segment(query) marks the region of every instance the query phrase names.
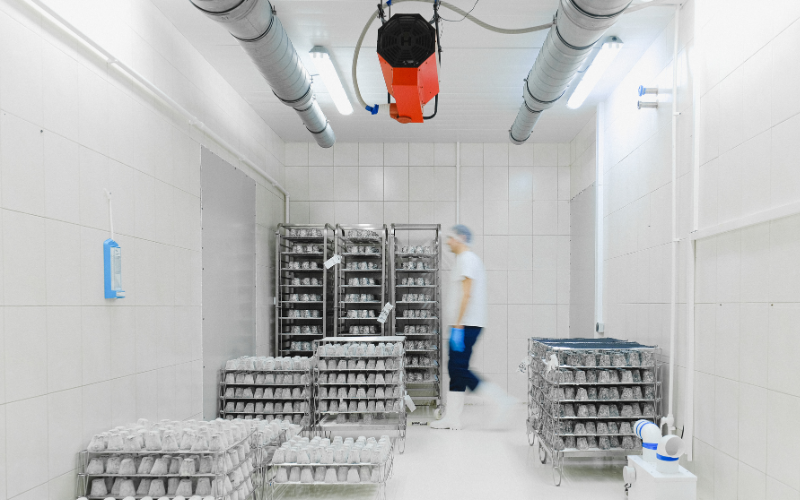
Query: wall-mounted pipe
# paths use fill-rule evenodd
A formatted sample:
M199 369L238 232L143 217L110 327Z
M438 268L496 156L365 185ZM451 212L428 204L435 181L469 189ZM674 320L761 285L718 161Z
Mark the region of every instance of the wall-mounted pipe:
M280 101L295 110L318 145L324 148L332 147L335 142L335 136L324 114L317 103L311 86L312 78L302 63L291 41L268 0L191 0L194 6L212 19L225 27L249 55Z
M456 224L460 224L460 142L457 142L456 145Z
M677 231L677 205L678 201L677 180L677 157L678 153L677 136L677 118L679 114L677 110L678 60L680 26L679 27L681 5L675 5L674 27L672 99L671 128L672 139L671 144L671 265L670 330L670 349L668 393L668 412L662 423L667 425L669 433L675 431L675 421L673 410L675 375L676 342L677 330L677 302L678 298L677 281L677 254L679 241Z
M575 75L596 43L607 29L612 26L628 6L631 0L560 0L560 5L555 17L554 25L549 31L542 48L523 86L523 101L516 118L509 132L510 141L515 144L521 144L528 140L542 112L551 107L562 97Z

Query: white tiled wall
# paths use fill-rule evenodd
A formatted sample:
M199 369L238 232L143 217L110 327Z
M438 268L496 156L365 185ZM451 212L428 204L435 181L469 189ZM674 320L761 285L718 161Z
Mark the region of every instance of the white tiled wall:
M798 351L797 313L800 309L800 275L796 263L800 239L800 217L794 216L700 241L697 248L695 375L695 450L707 474L700 481L701 499L800 498L800 461L793 450L800 444L793 434L782 431L786 422L796 422L800 401L800 370L792 355ZM797 166L800 159L800 99L793 90L800 81L800 61L795 50L800 39L800 3L775 0L764 9L721 9L718 1L702 0L697 2L698 54L697 88L700 105L700 228L709 227L777 206L800 201L800 178ZM731 46L720 42L728 39L736 40ZM733 37L744 29L749 36Z
M197 417L201 411L201 374L200 143L247 171L237 160L187 127L103 62L20 1L0 0L0 301L0 499L74 499L76 454L92 434L143 417L154 419ZM50 2L54 8L175 98L275 177L283 180L283 143L172 26L149 1ZM114 302L103 299L102 243L108 236L108 207L103 188L113 192L115 235L123 250L123 284L128 298ZM282 210L281 201L266 187L258 188L258 222L262 241ZM266 347L266 310L259 310L259 350ZM260 246L259 272L269 272Z
M800 443L784 426L796 424L800 401L800 369L795 361L800 304L800 273L795 262L800 243L800 217L796 216L698 241L696 264L695 344L687 345L684 328L685 262L679 261L678 379L676 386L676 416L680 427L686 370L694 369L694 461L686 464L699 475L699 499L800 499L800 461L794 451ZM692 111L699 112L700 166L699 227L706 228L800 199L800 177L796 166L800 156L800 98L792 90L800 80L800 63L795 48L800 40L800 3L776 0L757 7L743 2L723 3L717 0L692 0L682 7L679 70L678 237L686 238L691 226ZM605 218L607 253L605 290L608 334L666 345L668 336L670 200L669 96L657 111L636 111L635 87L641 84L668 89L671 79L671 25L606 103L606 197ZM694 349L695 367L684 367L687 350ZM687 56L695 65L687 72Z
M460 222L471 228L475 235L474 250L484 259L489 281L489 323L473 358L475 368L519 398L524 399L525 377L514 370L525 354L525 339L531 336L569 336L569 246L570 144L529 144L521 146L489 143L461 144ZM337 143L331 153L308 143L286 143L286 178L292 198L291 219L298 223L440 223L444 228L454 225L456 218L456 143Z

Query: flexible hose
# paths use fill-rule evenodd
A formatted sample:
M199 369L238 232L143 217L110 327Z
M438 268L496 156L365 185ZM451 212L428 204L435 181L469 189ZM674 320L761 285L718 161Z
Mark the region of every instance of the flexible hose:
M554 23L548 23L541 25L526 28L514 29L507 29L494 26L480 20L456 6L440 0L439 5L440 5L460 15L487 30L502 34L522 34L540 31L550 28ZM355 48L352 66L352 78L356 97L362 107L370 110L373 114L377 114L379 108L388 109L389 104L375 105L371 107L367 105L362 96L360 90L357 80L357 67L360 50L367 32L380 12L376 9L362 30ZM626 13L630 13L639 10L650 7L668 5L673 5L676 0L657 0L649 3L627 8ZM392 0L391 5L400 3L411 2L416 2L433 4L435 0ZM381 7L392 7L385 3Z
M502 34L522 34L545 30L552 26L552 23L527 28L513 29L506 29L494 26L478 19L456 6L446 2L439 2L440 5L462 16L485 29ZM352 78L356 97L363 108L370 109L374 114L378 113L376 108L388 108L389 104L384 104L380 105L376 104L372 107L368 107L361 94L357 79L357 67L360 50L367 32L378 15L379 11L376 9L363 29L356 44L352 66ZM393 0L392 5L400 3L411 2L417 2L433 4L435 0ZM384 2L383 7L388 7Z

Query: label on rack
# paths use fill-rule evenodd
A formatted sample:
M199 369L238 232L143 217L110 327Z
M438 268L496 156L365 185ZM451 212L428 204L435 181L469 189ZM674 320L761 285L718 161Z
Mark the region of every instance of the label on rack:
M385 323L391 310L393 309L393 305L392 304L387 302L383 308L377 320L380 323Z
M334 254L333 256L324 263L325 269L329 269L335 265L340 264L342 261L342 256L337 254Z

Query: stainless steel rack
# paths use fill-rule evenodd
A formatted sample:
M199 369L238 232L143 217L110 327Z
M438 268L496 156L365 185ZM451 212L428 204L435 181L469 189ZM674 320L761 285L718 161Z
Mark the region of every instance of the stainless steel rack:
M147 497L149 492L143 492L142 487L150 488L152 481L161 481L165 495L160 497L174 498L176 494L167 492L169 484L173 482L190 481L192 492L204 487L209 491L201 496L222 500L236 491L248 500L262 500L266 474L266 461L269 448L280 444L283 438L279 435L267 441L262 433L254 429L243 439L220 451L164 450L143 450L139 452L125 451L99 451L83 450L78 455L76 495L92 500L101 500L111 496L122 497L120 493L113 493L112 486L121 481L127 481L136 488L136 495L123 495L139 499ZM197 473L191 474L181 471L158 473L127 474L117 470L109 471L108 468L114 457L121 461L133 459L136 466L141 469L141 461L147 457L151 458L151 463L160 459L179 460L193 458L201 461L195 464ZM242 483L234 486L232 490L225 490L226 478L232 474L237 474L245 479ZM225 457L231 453L238 454L240 459L232 466L226 466L221 470L217 470L218 464L225 464ZM94 481L105 482L106 495L94 490ZM212 464L210 472L200 472L202 464ZM244 457L240 456L244 450Z
M332 338L317 340L314 344L316 367L314 371L314 412L315 432L327 437L341 432L380 433L393 432L400 453L404 452L407 423L406 414L403 360L404 346L399 354L393 349L391 354L369 352L353 354L352 349L360 345L372 345L377 347L381 344L403 345L405 338L398 336L365 336L367 337ZM335 388L345 389L348 393L346 398L337 391L335 397L329 396ZM341 346L345 351L331 352L333 346ZM382 387L384 397L377 397L377 387ZM370 382L373 374L377 380ZM357 405L353 410L351 402Z
M311 356L311 341L334 334L333 311L331 306L334 296L335 275L333 269L325 269L325 262L333 256L335 249L335 230L330 224L279 224L276 232L275 335L275 356Z
M243 418L291 420L294 424L302 425L304 429L310 429L313 412L312 378L313 374L309 365L308 369L283 370L279 368L271 369L233 369L225 368L220 371L219 398L219 416L226 419Z
M386 499L386 484L393 474L394 445L392 441L385 460L376 462L363 460L359 463L330 463L326 464L318 462L304 464L296 463L270 463L267 475L268 490L270 499L280 498L279 494L283 489L295 486L312 487L318 487L322 491L329 487L361 487L378 486L378 498ZM332 468L336 470L356 468L358 470L365 468L369 471L370 480L356 482L343 481L329 482L316 480L312 482L298 480L292 481L291 469L297 469L296 476L302 477L302 469L309 469L315 473L320 467L327 471ZM279 474L280 469L285 469L284 474Z
M391 224L389 233L390 273L390 299L394 306L392 313L392 330L394 335L406 337L406 390L416 406L426 406L432 408L436 417L445 410L442 395L442 326L441 322L442 300L439 272L442 260L442 243L441 224ZM406 316L411 312L418 311L427 317Z
M527 433L530 446L538 442L540 461L545 464L549 455L552 464L554 484L560 486L565 458L618 457L641 453L641 442L632 431L637 419L646 419L657 423L660 411L661 391L656 347L614 339L560 339L530 338L528 344L528 408Z
M387 301L387 271L386 267L387 229L385 225L371 225L367 224L347 225L336 224L334 252L342 257L341 263L335 266L335 300L334 304L335 330L337 336L383 335L387 333L386 323L376 321ZM371 295L373 300L360 300ZM359 300L347 300L356 295ZM352 315L361 311L365 313Z

